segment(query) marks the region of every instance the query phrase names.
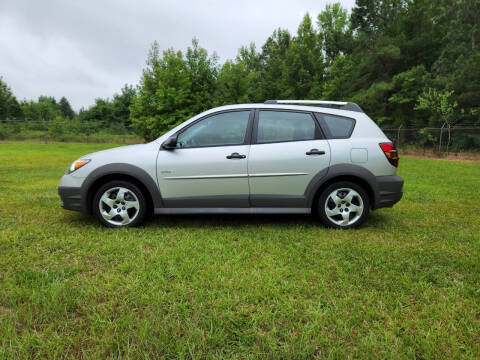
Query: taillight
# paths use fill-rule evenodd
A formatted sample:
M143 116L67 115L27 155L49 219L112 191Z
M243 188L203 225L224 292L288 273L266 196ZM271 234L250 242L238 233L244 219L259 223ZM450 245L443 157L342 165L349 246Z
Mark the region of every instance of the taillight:
M379 145L384 153L387 159L393 166L398 167L398 165L399 159L397 150L395 146L391 143L380 143Z

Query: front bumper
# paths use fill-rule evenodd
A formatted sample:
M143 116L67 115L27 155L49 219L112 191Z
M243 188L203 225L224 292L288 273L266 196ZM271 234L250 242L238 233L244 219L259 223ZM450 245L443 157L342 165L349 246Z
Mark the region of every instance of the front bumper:
M78 211L82 211L82 202L81 191L79 187L74 187L58 186L58 192L60 196L61 200L60 204L62 208L69 210Z
M60 204L62 208L69 210L78 211L84 211L83 204L84 196L82 191L82 187L84 180L84 178L71 175L72 174L65 174L61 179L58 188L58 192L60 196L61 200Z
M398 202L399 202L403 195L403 188L404 180L400 176L394 175L392 176L380 176L376 178L377 182L377 195L376 200L375 209L387 207L391 207Z

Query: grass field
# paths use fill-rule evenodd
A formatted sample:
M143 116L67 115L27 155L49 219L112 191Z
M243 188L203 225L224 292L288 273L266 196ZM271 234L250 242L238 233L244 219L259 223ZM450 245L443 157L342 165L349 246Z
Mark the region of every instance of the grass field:
M0 149L0 359L37 358L241 358L245 359L328 358L480 358L480 162L401 158L399 173L406 180L404 198L396 207L373 212L363 228L356 231L327 230L307 216L199 216L154 218L142 228L115 230L102 228L89 216L61 210L56 186L66 167L78 156L115 145L2 143Z

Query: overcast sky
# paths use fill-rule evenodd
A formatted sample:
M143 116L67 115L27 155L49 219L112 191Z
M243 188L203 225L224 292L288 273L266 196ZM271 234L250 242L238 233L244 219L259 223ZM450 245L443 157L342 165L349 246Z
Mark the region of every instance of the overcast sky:
M221 61L235 57L240 46L255 42L258 48L277 27L287 28L293 34L306 11L315 18L330 0L241 0L232 1L208 0L200 1L140 0L136 1L118 0L0 0L0 74L12 89L18 99L37 99L40 94L57 97L66 96L76 110L90 106L97 97L110 97L121 89L125 83L137 85L151 44L156 39L162 49L172 47L183 50L189 46L193 37L198 38L202 47L219 55ZM342 5L349 10L353 5L355 0L342 0Z

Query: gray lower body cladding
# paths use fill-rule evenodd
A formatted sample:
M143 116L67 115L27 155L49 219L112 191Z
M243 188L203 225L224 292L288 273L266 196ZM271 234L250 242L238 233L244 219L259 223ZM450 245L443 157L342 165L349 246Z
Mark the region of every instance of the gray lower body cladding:
M297 208L287 207L283 208L279 207L255 207L233 208L209 207L204 208L198 207L192 207L188 208L155 208L155 214L166 215L173 215L196 214L311 214L311 208Z
M251 208L304 208L308 207L307 201L305 196L285 195L271 195L267 194L263 195L252 195L247 194L243 195L226 195L204 196L169 198L163 198L164 208Z
M312 201L310 197L315 194L301 196L281 195L230 195L153 199L155 204L164 203L163 207L155 206L155 214L205 213L309 213ZM399 175L375 177L368 182L372 188L375 198L371 208L375 209L394 206L402 197L403 180ZM87 189L72 187L59 187L58 192L61 199L61 206L65 209L69 210L86 212L88 208L85 197Z
M386 207L391 207L398 202L402 198L403 194L403 186L404 182L402 178L398 176L394 175L395 176L382 176L376 178L377 184L378 193L377 198L374 209Z
M60 186L58 189L58 192L61 199L61 207L68 210L79 211L83 211L81 189L80 187L64 187Z

